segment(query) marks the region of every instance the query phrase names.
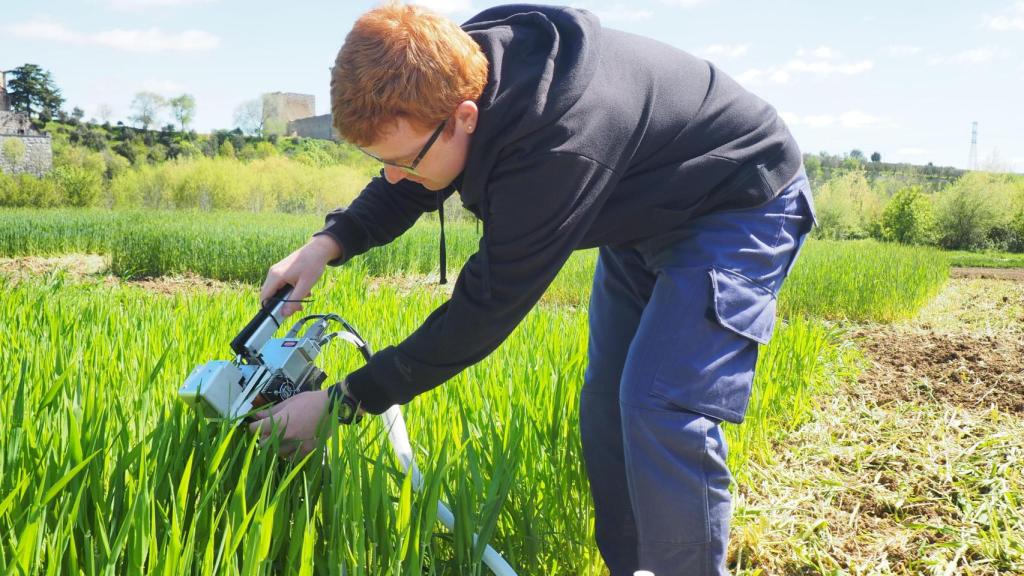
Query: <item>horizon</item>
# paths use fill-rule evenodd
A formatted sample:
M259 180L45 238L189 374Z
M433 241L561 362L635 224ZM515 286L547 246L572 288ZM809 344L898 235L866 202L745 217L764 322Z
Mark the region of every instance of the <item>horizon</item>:
M606 26L648 36L707 59L778 109L805 153L849 154L855 148L869 157L877 150L883 162L968 168L972 122L978 121L978 167L995 171L1024 172L1024 114L1009 99L1024 86L1024 4L1018 0L916 9L874 1L856 8L792 0L773 6L723 0L643 0L631 3L585 1L542 3L567 4L593 11ZM239 3L226 0L57 0L5 8L5 23L0 25L0 69L8 70L30 62L48 70L65 98L65 109L83 108L86 120L96 118L101 105L111 108L110 122L127 121L131 99L139 91L152 91L169 98L186 92L197 98L196 118L190 127L202 133L234 128L234 111L239 105L273 91L314 95L317 115L328 112L329 67L355 19L377 2L330 3L313 1L288 15L276 4L263 1L245 3L246 19L238 19ZM459 22L498 2L430 0L419 2Z

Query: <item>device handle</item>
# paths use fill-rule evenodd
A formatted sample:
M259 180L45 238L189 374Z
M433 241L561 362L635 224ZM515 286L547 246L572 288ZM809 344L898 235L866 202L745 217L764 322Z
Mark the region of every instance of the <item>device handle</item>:
M250 340L265 327L268 320L273 320L274 326L270 333L265 335L267 340L276 330L280 321L279 311L285 300L294 288L289 284L285 284L272 296L265 303L261 303L260 310L231 342L231 349L236 353L250 362L256 361L254 357L263 343L250 344Z

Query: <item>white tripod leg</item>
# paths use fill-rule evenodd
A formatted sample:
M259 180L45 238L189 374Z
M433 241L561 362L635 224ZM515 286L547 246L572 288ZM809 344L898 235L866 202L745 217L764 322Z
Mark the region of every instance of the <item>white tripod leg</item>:
M412 474L412 484L414 489L418 491L422 488L423 479L415 463L405 424L399 406L395 405L382 414L391 444L401 464L407 472ZM491 546L487 544L483 558L484 562L496 576L516 576L515 572L511 567ZM442 501L438 501L438 519L450 530L454 531L454 516ZM473 539L475 544L478 536L474 534Z

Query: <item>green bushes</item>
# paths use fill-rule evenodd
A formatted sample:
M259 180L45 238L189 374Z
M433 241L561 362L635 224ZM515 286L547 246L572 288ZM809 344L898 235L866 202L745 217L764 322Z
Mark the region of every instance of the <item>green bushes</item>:
M144 164L132 168L120 155L107 153L65 154L51 174L42 178L28 176L5 180L0 195L0 205L9 207L94 206L117 209L191 209L213 211L222 210L324 214L333 208L350 203L369 181L364 168L329 163L307 164L270 151L274 148L267 145L252 148L248 153L255 159L246 162L224 157L214 158L200 157L165 162L154 165Z
M21 174L12 176L0 173L0 206L17 207L40 207L44 208L57 206L61 204L61 197L53 180L46 178L41 179L27 174Z
M883 199L872 190L866 179L863 171L851 170L831 179L814 192L818 220L817 237L836 240L865 238L879 235L879 221L883 206Z
M936 193L930 194L917 185L900 189L888 199L885 185L869 184L863 171L856 170L843 173L826 182L814 191L818 212L819 225L815 232L815 237L834 240L871 238L907 244L929 244L948 249L1024 251L1024 178L1018 175L969 172Z
M1007 249L1024 244L1024 240L1017 231L1019 214L1024 208L1024 178L1010 175L975 172L969 173L936 196L936 223L938 244L944 248L973 250L982 248Z
M51 176L56 185L65 205L73 207L88 207L96 205L102 192L102 184L103 180L101 175L81 167L71 166L66 166L55 169Z
M883 239L906 244L924 244L929 243L932 237L934 226L934 218L930 199L922 193L918 187L913 187L897 192L885 207L882 216L881 230Z

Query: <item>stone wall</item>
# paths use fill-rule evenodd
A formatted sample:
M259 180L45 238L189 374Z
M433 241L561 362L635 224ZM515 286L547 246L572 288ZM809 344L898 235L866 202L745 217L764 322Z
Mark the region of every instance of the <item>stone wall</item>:
M287 125L286 135L337 141L338 139L334 131L331 114L327 114L290 121Z
M28 115L23 113L0 111L0 135L40 135L32 127Z
M288 123L294 120L311 117L315 115L315 99L314 95L275 92L262 95L262 107L264 132L271 133L279 133L285 130Z
M51 170L53 161L51 139L49 135L41 135L29 136L0 134L0 171L12 174L25 173L37 176L43 176ZM7 156L12 153L15 157L11 158Z
M50 136L34 130L27 114L0 110L0 171L7 173L25 173L41 176L52 170L52 142Z

